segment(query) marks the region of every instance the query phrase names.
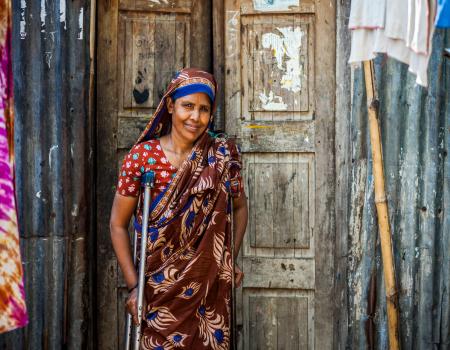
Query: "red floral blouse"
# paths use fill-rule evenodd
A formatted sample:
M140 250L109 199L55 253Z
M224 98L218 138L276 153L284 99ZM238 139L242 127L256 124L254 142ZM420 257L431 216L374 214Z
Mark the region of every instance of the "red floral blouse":
M163 151L159 139L153 139L148 141L138 144L133 147L125 158L120 172L117 189L118 193L125 196L133 196L135 197L139 195L141 179L142 174L151 170L155 171L155 185L152 191L152 199L156 198L166 187L175 175L177 170L168 160Z

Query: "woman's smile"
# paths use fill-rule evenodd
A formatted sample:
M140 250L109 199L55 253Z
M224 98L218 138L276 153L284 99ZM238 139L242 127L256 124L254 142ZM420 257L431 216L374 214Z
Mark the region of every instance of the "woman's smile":
M184 124L184 125L188 130L193 132L196 133L201 129L201 126L200 125L196 125L185 123Z

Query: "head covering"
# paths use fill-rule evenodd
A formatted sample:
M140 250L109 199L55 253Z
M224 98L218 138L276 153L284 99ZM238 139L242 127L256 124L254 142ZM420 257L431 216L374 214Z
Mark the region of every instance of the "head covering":
M181 86L174 91L171 96L174 101L179 98L182 97L192 94L197 93L203 93L207 94L210 99L211 105L214 103L215 97L213 89L208 85L207 84L199 83L195 83L193 84L189 84L185 86Z
M171 124L171 115L167 109L166 98L170 98L176 99L193 93L202 92L208 95L212 104L210 121L208 126L207 131L212 131L213 113L215 110L216 105L215 97L217 93L217 84L213 75L197 68L184 68L176 74L170 83L156 110L150 119L146 127L139 137L136 143L137 144L150 139L161 136L167 133Z

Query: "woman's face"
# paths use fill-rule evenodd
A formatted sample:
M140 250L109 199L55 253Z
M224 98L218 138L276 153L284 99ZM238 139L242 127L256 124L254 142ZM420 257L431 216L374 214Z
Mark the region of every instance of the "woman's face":
M171 98L167 99L167 109L172 115L172 126L171 133L179 139L188 142L193 143L206 129L210 120L211 110L210 100L207 94L203 93L195 93L178 98L174 103Z

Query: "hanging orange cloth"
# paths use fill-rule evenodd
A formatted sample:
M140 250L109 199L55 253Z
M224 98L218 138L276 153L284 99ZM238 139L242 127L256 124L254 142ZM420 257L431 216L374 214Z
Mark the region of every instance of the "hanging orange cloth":
M13 99L11 49L11 0L1 0L0 5L0 333L8 331L25 326L28 322L24 293L23 275L19 245L19 233L18 229L14 185L13 113Z

